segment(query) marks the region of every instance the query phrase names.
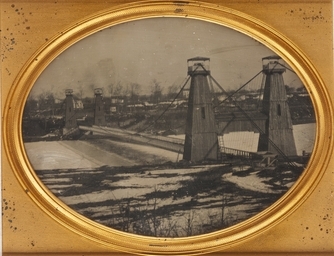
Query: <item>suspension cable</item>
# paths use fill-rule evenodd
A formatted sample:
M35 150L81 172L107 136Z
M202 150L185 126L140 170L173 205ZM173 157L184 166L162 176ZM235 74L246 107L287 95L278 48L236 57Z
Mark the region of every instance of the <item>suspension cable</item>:
M265 134L265 133L252 119L239 105L231 96L231 99L234 104L251 123L259 132L261 134ZM295 164L290 161L290 160L280 148L268 137L268 140L270 143L281 156L287 161L290 166L295 168L296 166ZM226 92L220 84L210 75L210 76L217 86L225 93L227 93ZM275 68L278 63L276 63L272 70ZM206 71L206 70L203 65L201 65L204 70ZM257 75L253 77L250 81L254 79L259 73ZM262 70L261 71L262 73Z
M163 112L150 124L146 127L142 129L139 131L137 132L140 133L146 130L155 124L169 109L173 104L175 101L179 96L188 82L191 76L189 74L185 82L181 88L178 93L174 98Z
M259 111L261 102L262 91L263 93L266 77L266 75L263 75L261 83L260 91L259 92L259 96L257 104L257 108Z
M278 64L283 67L295 74L296 74L296 72L290 68L285 65L282 64L278 62L277 64Z
M260 74L264 71L262 70L259 72L253 77L243 85L237 90L234 92L230 94L227 93L221 86L217 84L217 80L216 82L215 80L210 74L210 78L213 79L216 84L222 91L223 89L223 91L227 96L227 98L226 98L222 101L216 106L213 108L215 108L221 105L226 101L232 97L237 93L240 91L253 80Z

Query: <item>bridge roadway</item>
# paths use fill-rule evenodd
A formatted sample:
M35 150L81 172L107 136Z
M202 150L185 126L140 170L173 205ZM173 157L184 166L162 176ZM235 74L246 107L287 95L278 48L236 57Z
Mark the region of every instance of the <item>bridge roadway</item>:
M184 141L183 139L164 137L166 136L153 135L142 133L137 133L133 131L123 130L114 128L97 126L90 127L84 126L79 126L79 130L87 131L91 132L95 134L106 135L117 138L126 142L132 142L136 143L145 144L172 151L178 153L183 154L184 148ZM223 147L220 147L221 154L222 153L242 156L247 158L251 158L257 153L235 149Z
M131 142L150 145L172 151L178 153L183 153L184 140L175 138L171 138L157 135L153 135L141 133L137 133L132 131L118 129L107 127L95 126L91 127L83 126L79 126L79 129L85 131L93 132L93 134L107 135L110 136L115 137L126 142Z

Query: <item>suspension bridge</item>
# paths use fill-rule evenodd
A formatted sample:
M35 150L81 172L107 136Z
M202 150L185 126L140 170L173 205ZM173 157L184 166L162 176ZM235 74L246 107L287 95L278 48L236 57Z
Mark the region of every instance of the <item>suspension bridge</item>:
M288 105L283 73L287 71L294 72L286 66L281 58L277 56L270 56L262 59L262 69L238 89L229 94L219 82L211 75L210 66L210 59L205 57L196 57L187 60L188 68L188 73L184 83L174 98L155 120L136 132L119 129L106 128L105 115L103 108L102 89L95 89L94 127L78 126L73 113L72 100L72 90L66 90L66 97L65 126L63 132L63 140L81 131L108 136L135 143L144 143L184 154L183 159L188 161L197 162L208 160L220 160L227 155L234 155L249 158L253 158L268 151L272 156L279 156L289 162L289 157L297 155L293 134L293 130L290 111ZM170 138L146 133L156 123L166 115L187 85L190 86L186 121L185 122L185 139ZM235 132L246 132L254 134L258 138L254 140L250 136L242 139L235 139L233 145L227 146L228 134ZM254 141L252 150L244 149L243 144L250 139ZM247 88L256 88L257 95L244 93ZM248 98L250 105L245 104ZM243 104L239 103L242 97Z

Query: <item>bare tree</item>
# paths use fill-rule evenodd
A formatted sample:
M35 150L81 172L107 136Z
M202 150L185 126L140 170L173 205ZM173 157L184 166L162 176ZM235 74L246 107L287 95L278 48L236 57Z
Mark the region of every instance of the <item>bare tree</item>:
M169 85L168 90L167 96L169 99L173 99L177 94L179 89L177 85L175 84L174 84L170 86Z
M114 95L119 96L123 95L124 93L123 87L120 81L118 81L114 87L113 92Z
M40 93L37 98L40 111L41 110L53 110L54 104L55 104L55 100L54 96L52 92L47 92L43 91L45 92Z
M161 101L162 97L162 93L163 89L160 84L160 82L158 82L155 78L152 82L151 91L152 101L157 104Z
M137 83L131 83L128 87L126 91L127 93L125 94L129 95L130 101L132 104L136 104L134 103L138 102L139 95L141 88L141 86Z
M83 96L84 89L83 86L82 81L78 81L77 91L76 96L82 100Z
M114 91L114 84L113 83L109 83L111 84L107 85L107 88L110 96L113 95Z

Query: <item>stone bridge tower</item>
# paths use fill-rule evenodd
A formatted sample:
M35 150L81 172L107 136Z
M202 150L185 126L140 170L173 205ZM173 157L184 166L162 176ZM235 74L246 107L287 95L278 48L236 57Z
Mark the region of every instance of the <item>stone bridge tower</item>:
M217 160L218 156L218 141L216 124L212 104L212 95L209 88L208 80L210 73L210 58L197 57L196 58L188 59L188 74L191 76L191 80L188 103L188 109L186 122L185 141L183 159L194 162L206 160Z
M94 125L100 126L104 126L106 125L105 116L104 105L103 98L102 96L103 92L101 88L96 88L94 91L95 97L95 101L94 120Z
M63 130L63 134L65 134L71 130L75 128L77 128L76 115L74 102L73 95L73 90L71 89L66 89L65 92L66 97L65 100L65 126Z
M269 151L273 153L283 154L287 156L293 156L297 155L293 132L292 122L289 107L287 101L287 96L283 77L283 73L287 70L283 64L283 60L278 56L270 56L262 59L263 65L263 72L265 76L265 83L263 96L262 111L268 118L266 122L264 134L261 134L259 140L258 151Z

